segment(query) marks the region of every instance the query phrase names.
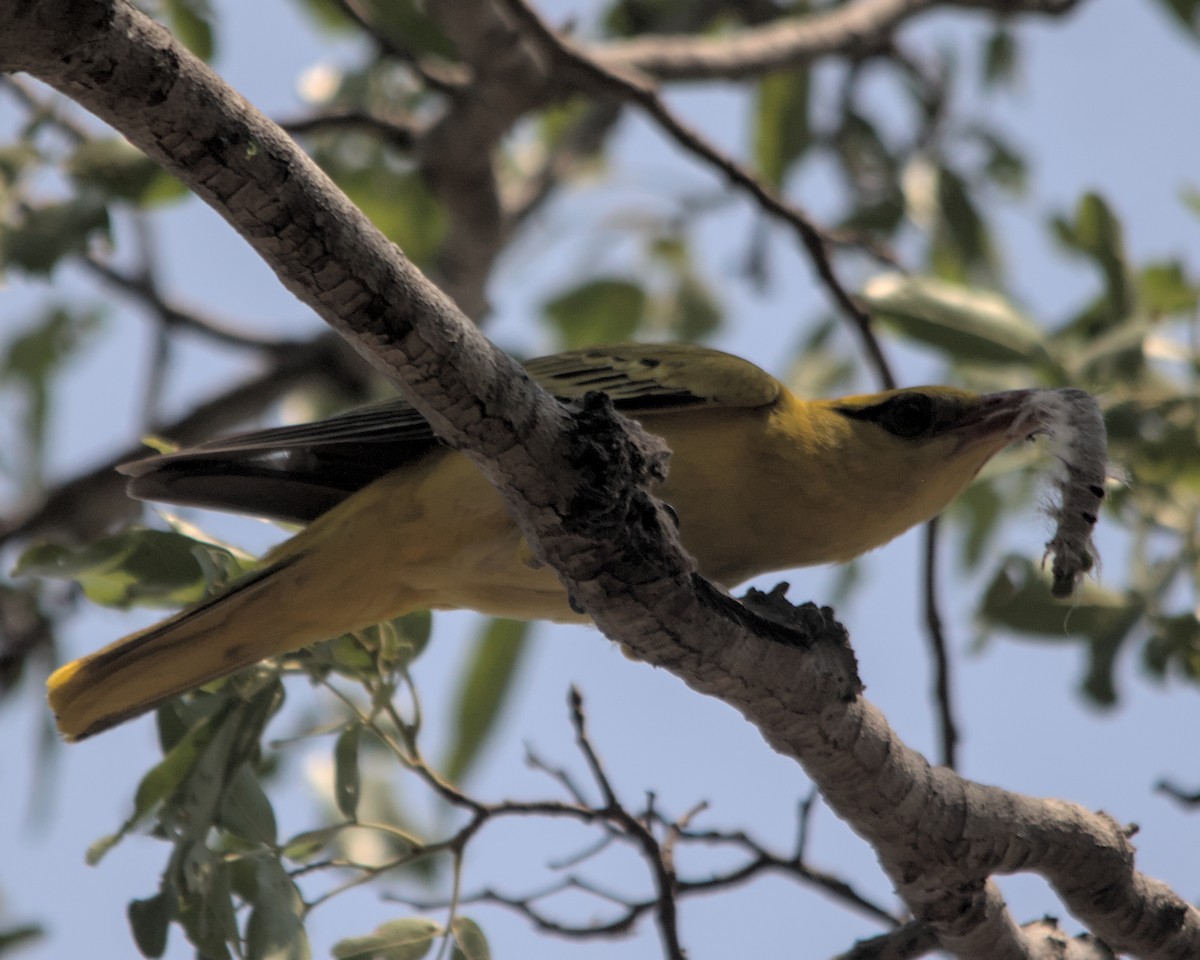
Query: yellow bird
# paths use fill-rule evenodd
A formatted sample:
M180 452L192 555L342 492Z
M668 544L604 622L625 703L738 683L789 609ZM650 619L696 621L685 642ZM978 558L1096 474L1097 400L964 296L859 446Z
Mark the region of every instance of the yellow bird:
M209 600L60 668L48 679L49 699L64 737L73 740L92 735L257 661L420 609L465 608L511 618L579 621L554 571L531 563L529 550L495 490L467 458L441 444L420 415L399 398L311 424L250 433L126 465L132 496L239 511L309 524L266 556L264 566ZM1025 390L981 396L948 387L925 387L831 400L804 400L749 361L696 345L628 345L569 352L532 361L526 369L549 393L563 399L604 390L618 409L667 441L672 452L667 482L656 492L678 515L680 538L706 577L729 588L757 574L793 567L850 560L935 515L963 490L989 458L1017 438Z

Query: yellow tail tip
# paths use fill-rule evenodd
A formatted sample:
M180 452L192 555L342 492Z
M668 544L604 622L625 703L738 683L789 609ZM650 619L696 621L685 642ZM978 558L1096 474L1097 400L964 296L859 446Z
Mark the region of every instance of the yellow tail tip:
M75 660L56 669L48 678L46 684L49 704L55 716L59 731L67 741L74 741L85 733L74 716L71 707L74 682L77 678L83 665L83 661Z

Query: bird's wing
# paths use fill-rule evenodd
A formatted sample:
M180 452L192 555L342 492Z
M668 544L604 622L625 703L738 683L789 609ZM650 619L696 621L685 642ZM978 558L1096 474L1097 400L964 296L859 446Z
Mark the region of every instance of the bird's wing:
M272 428L219 438L174 452L140 459L118 467L129 479L127 488L130 495L141 499L250 514L294 523L307 523L379 477L417 459L438 445L436 438L425 420L402 399L396 398L357 408L314 423Z
M611 396L617 409L629 414L702 406L755 407L770 405L779 397L782 388L777 380L750 362L720 351L689 344L628 344L610 347L586 348L528 361L525 368L547 391L561 399L578 398L591 391L601 391Z
M128 492L137 498L246 513L299 523L307 523L370 482L422 457L440 443L429 424L403 399L395 398L356 408L314 423L271 428L220 438L178 451L133 461L119 468L130 477ZM525 366L532 378L559 399L575 399L595 390L611 395L616 409L633 416L710 406L755 407L768 405L778 398L781 388L776 380L748 361L711 349L685 344L631 344L571 351L531 361Z

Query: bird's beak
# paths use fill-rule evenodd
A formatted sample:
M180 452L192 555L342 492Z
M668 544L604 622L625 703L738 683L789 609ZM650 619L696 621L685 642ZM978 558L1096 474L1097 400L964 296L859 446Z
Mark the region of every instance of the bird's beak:
M982 395L970 404L959 419L946 427L945 433L959 438L955 453L965 449L980 448L986 450L988 458L1013 442L1033 437L1043 428L1035 406L1029 402L1038 390L1023 389Z

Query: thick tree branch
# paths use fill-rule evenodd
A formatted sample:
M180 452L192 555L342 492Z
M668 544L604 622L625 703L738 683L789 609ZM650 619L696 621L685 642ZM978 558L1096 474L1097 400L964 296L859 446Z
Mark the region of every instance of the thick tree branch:
M974 784L928 762L900 742L877 710L864 700L844 632L827 613L810 606L794 611L778 597L754 596L752 613L697 577L679 548L670 519L639 487L661 472L661 450L612 415L606 404L587 399L573 416L531 384L511 360L498 351L342 196L291 140L131 5L115 0L45 0L0 4L0 69L27 71L79 101L164 165L228 220L293 291L380 368L449 442L467 452L502 492L537 555L556 569L577 604L636 657L674 672L692 687L738 708L776 749L802 762L833 808L870 842L914 914L932 926L944 946L966 958L1032 958L1041 953L1010 919L987 876L1019 870L1036 871L1051 881L1073 913L1111 945L1152 960L1184 960L1200 955L1200 913L1167 888L1136 871L1128 839L1112 820L1060 801L1037 800Z

